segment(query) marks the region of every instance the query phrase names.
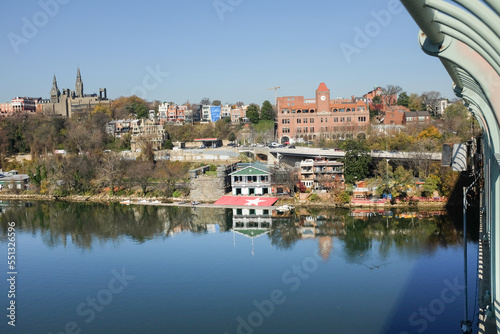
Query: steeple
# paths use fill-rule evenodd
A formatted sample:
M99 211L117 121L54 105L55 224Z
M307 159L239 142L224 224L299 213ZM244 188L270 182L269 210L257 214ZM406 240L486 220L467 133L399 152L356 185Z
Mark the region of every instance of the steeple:
M59 101L60 94L61 94L57 86L57 82L55 74L54 75L53 80L53 84L52 88L50 92L50 102L53 103L58 103Z
M77 76L75 88L75 93L76 97L83 97L83 83L82 81L79 67L78 66L77 72Z

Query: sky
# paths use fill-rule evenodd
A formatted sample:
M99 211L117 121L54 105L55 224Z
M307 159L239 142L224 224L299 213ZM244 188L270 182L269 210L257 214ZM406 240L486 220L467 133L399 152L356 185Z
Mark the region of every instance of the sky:
M410 94L433 90L441 92L443 97L453 98L452 82L438 59L424 54L417 41L418 27L398 0L354 0L342 1L320 0L192 0L188 1L24 0L20 1L3 1L0 7L0 103L10 102L16 96L49 98L53 75L57 77L58 88L75 89L77 67L80 67L85 93L98 93L99 88L107 88L109 98L136 95L148 100L197 103L205 97L225 103L241 102L262 104L264 100L274 101L274 90L268 88L279 86L278 96L304 96L312 99L320 83L324 81L330 90L332 98L361 96L377 86L398 85Z

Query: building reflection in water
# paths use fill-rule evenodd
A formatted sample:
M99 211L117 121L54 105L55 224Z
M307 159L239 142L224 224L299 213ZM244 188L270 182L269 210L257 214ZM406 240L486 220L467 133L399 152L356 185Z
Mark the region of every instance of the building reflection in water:
M233 209L233 224L232 226L234 247L236 247L236 234L239 234L251 239L252 249L252 255L254 255L255 249L254 238L262 236L270 232L272 227L272 217L270 209L261 209L257 208L245 208Z

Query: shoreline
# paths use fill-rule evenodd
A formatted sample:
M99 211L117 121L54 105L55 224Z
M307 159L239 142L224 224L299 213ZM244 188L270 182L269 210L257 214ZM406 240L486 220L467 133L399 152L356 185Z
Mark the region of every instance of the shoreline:
M61 197L52 195L32 194L0 194L0 200L25 200L48 201L82 202L97 203L119 203L125 201L130 201L136 203L142 201L160 201L164 203L176 204L175 203L184 200L180 198L148 197L131 196L87 195L73 195ZM353 203L341 205L325 202L293 202L288 199L278 199L275 207L285 204L289 204L303 208L358 208L378 210L388 208L406 208L425 209L429 208L434 209L446 209L447 205L455 206L446 202L420 202L412 204L404 203L397 203L393 204L387 203ZM213 204L213 202L206 202L202 204Z

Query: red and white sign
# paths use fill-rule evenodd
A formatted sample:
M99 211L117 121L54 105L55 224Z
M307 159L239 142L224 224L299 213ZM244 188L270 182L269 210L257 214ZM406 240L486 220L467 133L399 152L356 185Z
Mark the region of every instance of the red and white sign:
M279 198L267 197L243 196L223 196L213 204L218 205L225 205L246 206L272 206Z

